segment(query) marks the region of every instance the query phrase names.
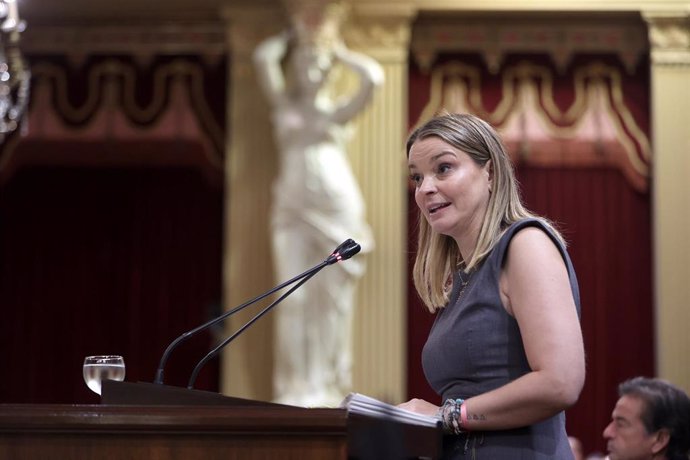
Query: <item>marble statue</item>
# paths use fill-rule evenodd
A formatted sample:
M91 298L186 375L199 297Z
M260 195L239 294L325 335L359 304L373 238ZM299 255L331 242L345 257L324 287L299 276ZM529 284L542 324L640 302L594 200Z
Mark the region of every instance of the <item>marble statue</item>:
M373 248L373 239L365 217L364 201L348 160L346 145L352 128L347 124L370 103L374 89L384 81L381 65L369 57L348 49L340 39L319 40L318 35L294 24L290 30L263 40L254 52L254 61L260 85L270 103L275 140L279 151L279 171L273 186L271 229L275 273L277 281L285 281L324 260L338 244L349 238L359 242L364 254ZM365 258L360 254L350 260L325 268L288 297L273 312L275 324L274 373L274 402L310 407L336 406L351 389L352 337L355 285L365 269ZM327 87L328 76L338 63L358 76L358 89L342 100L332 96Z

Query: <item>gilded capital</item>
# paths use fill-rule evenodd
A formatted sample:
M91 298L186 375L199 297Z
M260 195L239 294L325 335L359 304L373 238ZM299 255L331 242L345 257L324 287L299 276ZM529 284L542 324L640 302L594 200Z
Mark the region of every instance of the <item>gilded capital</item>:
M407 59L411 36L411 29L412 15L404 14L397 15L393 14L387 16L381 15L368 15L361 11L355 11L351 18L343 27L343 35L349 46L363 51L374 56L381 61L398 61Z
M686 12L670 13L666 12L662 13L646 12L643 14L648 26L648 35L651 48L651 55L653 64L664 65L690 65L690 15Z

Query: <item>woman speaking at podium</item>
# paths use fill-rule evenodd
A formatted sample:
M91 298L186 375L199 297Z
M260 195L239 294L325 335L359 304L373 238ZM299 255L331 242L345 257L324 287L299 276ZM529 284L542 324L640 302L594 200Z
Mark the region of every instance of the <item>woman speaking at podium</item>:
M415 199L420 211L418 250L413 271L416 289L427 307L436 317L423 350L422 362L427 381L441 397L441 407L416 398L401 405L405 409L439 417L448 436L444 437L444 458L463 459L573 459L565 429L564 410L577 401L585 379L584 349L579 320L579 295L576 277L562 237L546 219L533 215L522 205L512 166L501 140L489 124L474 116L462 114L448 114L434 118L414 131L407 141L409 175L415 186Z

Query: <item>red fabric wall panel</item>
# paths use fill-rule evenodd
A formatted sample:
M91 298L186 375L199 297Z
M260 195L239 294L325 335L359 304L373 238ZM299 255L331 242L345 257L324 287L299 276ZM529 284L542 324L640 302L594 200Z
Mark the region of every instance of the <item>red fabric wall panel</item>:
M94 354L122 354L125 358L128 381L152 381L161 353L172 339L218 313L221 292L222 188L210 187L198 170L182 168L103 169L53 167L24 169L3 185L0 197L0 293L0 362L5 373L0 382L0 402L43 403L93 403L99 400L83 383L81 369L84 356ZM211 348L212 340L207 332L181 346L171 358L166 371L166 383L184 386L195 363ZM197 387L217 390L217 362L213 362L201 373Z

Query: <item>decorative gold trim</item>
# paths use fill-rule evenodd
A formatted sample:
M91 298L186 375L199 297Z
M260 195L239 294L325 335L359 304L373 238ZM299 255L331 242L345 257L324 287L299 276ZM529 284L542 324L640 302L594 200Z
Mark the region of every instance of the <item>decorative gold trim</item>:
M32 68L35 81L40 84L48 80L54 81L56 106L59 113L72 124L83 124L91 114L95 113L106 91L105 86L107 81L117 81L120 77L124 83L115 87L122 92L122 106L126 115L138 124L148 124L164 111L167 93L166 81L175 79L189 77L189 94L190 106L194 106L202 126L207 130L217 156L214 162L222 163L222 153L224 144L224 136L205 101L203 82L203 71L198 64L181 59L177 59L156 68L152 80L153 93L151 101L148 106L142 107L136 103L136 74L132 66L114 59L108 59L89 69L87 95L85 102L78 107L71 104L68 97L66 69L44 62L36 63Z
M558 108L553 95L553 75L549 69L525 61L506 69L502 76L502 97L494 111L487 110L482 100L481 87L481 72L478 68L455 61L438 67L432 70L428 101L415 125L419 125L443 109L447 94L457 100L459 94L463 95L472 111L485 118L493 124L500 127L519 106L518 102L529 93L538 94L542 110L537 110L536 114L555 138L570 139L575 137L584 116L597 92L602 90L606 95L604 108L616 132L616 136L624 150L633 169L643 177L648 177L651 149L649 139L638 125L624 101L621 75L617 69L598 62L576 69L573 76L574 98L569 108L563 112ZM453 89L448 80L468 89Z
M605 77L611 80L611 95L614 103L615 111L622 118L624 125L640 147L640 151L642 158L648 162L651 161L651 145L647 136L637 124L632 114L625 104L622 86L622 77L619 71L614 68L601 63L591 63L587 68L582 70L583 74L582 79L589 78L593 76ZM624 126L619 126L622 130Z
M415 0L414 4L418 10L423 11L441 12L464 11L468 12L485 11L496 12L500 11L511 12L533 11L614 12L620 12L643 11L652 4L657 11L676 11L688 8L688 0L609 0L605 2L597 0L467 0L460 1L456 0ZM353 0L357 3L370 4L379 0Z
M358 20L348 22L343 29L343 34L346 41L352 48L362 48L369 49L376 48L397 50L402 49L407 50L410 40L410 24L408 19L382 21L377 19L369 19L359 18Z

